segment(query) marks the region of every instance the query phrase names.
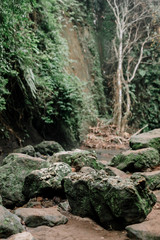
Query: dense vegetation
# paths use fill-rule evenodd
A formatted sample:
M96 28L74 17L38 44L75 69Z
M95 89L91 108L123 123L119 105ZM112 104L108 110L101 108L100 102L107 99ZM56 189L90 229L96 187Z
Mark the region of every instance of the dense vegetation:
M143 53L143 59L133 80L129 85L129 92L131 99L131 111L129 119L129 127L140 128L147 124L149 126L144 130L148 131L150 129L158 128L160 125L160 111L159 107L160 101L160 91L159 86L160 82L159 78L160 50L159 46L160 42L159 20L160 12L158 9L159 4L158 1L150 1L149 5L151 9L149 9L151 15L150 18L150 37L148 41L145 45ZM114 57L114 51L112 41L114 39L116 28L116 22L113 13L107 4L107 1L104 1L100 9L98 14L99 18L98 30L99 40L101 43L101 56L103 76L105 80L105 93L107 97L107 108L110 115L113 116L113 111L115 103L114 99L115 85L114 79L116 71L117 65L117 61ZM142 37L139 42L135 43L131 51L131 56L134 60L138 57L140 50L140 43L144 41ZM127 59L124 58L124 63L123 67L124 77L126 77L127 73ZM125 86L123 88L124 93L126 91ZM125 103L122 110L125 111ZM125 42L123 47L125 47L127 42ZM123 96L123 97L125 101L125 96ZM141 28L141 33L143 32ZM134 37L135 32L133 32ZM148 1L144 1L145 3Z
M106 2L101 0L85 0L81 1L75 0L2 0L0 4L0 62L1 66L0 71L0 138L10 138L10 134L19 138L23 141L31 135L30 129L36 129L43 138L55 139L61 142L73 144L82 140L89 125L96 123L97 117L112 117L113 101L113 88L111 80L116 67L111 63L111 42L115 33L115 23L114 18ZM148 123L150 128L159 127L160 121L159 107L160 99L159 63L160 59L160 52L158 40L146 47L144 62L141 66L130 88L132 99L132 114L130 118L130 124L138 128ZM82 49L85 45L84 57L88 63L90 79L89 81L83 81L74 74L66 70L68 65L72 65L72 59L69 59L69 47L67 41L63 36L63 31L67 24L71 22L73 30L77 33ZM90 35L82 37L86 28ZM103 83L105 87L106 100L105 101Z
M36 1L23 0L19 1L8 1L1 2L0 28L1 38L1 48L0 52L1 56L1 74L0 88L1 90L0 105L1 135L6 137L8 133L21 130L28 135L28 127L34 126L45 139L46 135L52 138L59 136L65 141L68 139L72 143L79 141L87 125L95 121L97 116L105 113L105 103L99 59L93 32L91 34L92 37L89 42L89 53L92 57L90 72L94 78L94 84L90 83L85 83L72 74L68 73L66 70L68 64L72 64L69 59L67 42L62 36L63 28L67 21L72 23L73 27L83 28L93 21L93 15L91 12L93 6L88 2L81 3L75 0L71 1L67 0L63 1L54 0Z

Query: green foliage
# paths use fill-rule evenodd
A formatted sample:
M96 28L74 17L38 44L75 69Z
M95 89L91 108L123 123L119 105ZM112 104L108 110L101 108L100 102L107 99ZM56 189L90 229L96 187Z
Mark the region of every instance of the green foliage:
M1 9L0 18L1 23L0 28L1 39L0 40L0 59L1 63L0 78L0 115L6 120L6 114L15 113L16 108L17 114L14 121L18 124L20 120L30 121L40 119L44 125L55 126L60 125L69 136L75 141L79 140L84 123L94 122L98 114L97 108L95 106L98 102L98 88L102 85L102 80L100 70L95 70L96 82L97 87L92 86L92 89L96 89L94 95L85 93L86 84L82 83L78 78L67 73L66 67L69 63L68 56L68 48L67 41L62 37L62 33L66 20L71 22L76 26L84 26L88 20L88 10L91 4L89 0L84 0L85 4L75 0L43 0L33 1L28 0L12 1L7 0L2 2L0 8ZM95 57L94 65L100 66L99 62L97 62L98 56ZM94 49L94 56L97 54L96 49ZM100 93L100 98L104 95Z
M92 33L92 37L89 39L90 38L86 38L86 42L88 49L89 49L92 61L91 74L94 80L94 85L91 87L93 95L94 95L94 101L101 116L104 116L106 112L106 101L104 95L103 80L101 70L101 66L99 56L97 49L96 37L95 36L93 32Z
M8 80L2 77L0 79L0 111L4 110L5 108L5 104L6 102L4 96L8 94L9 93L7 89L6 90L6 86L8 82Z
M135 124L139 127L143 127L147 123L149 128L145 129L146 131L150 129L159 128L160 124L160 108L159 110L160 102L160 71L159 67L160 59L160 51L157 44L153 44L148 46L147 47L144 52L144 61L140 66L138 73L133 83L132 89L135 93L135 97L132 112L132 116L131 123L133 124L137 123Z
M23 0L19 1L15 1L11 0L12 1L2 1L0 6L1 12L1 18L0 33L1 37L0 42L1 47L0 52L1 69L0 73L1 79L5 79L16 78L18 83L21 88L25 89L25 83L30 88L31 94L35 95L35 87L34 78L31 66L32 66L33 54L34 48L36 48L36 38L34 32L30 28L31 20L27 17L32 8L30 3L34 4L34 1L27 1ZM20 67L23 71L24 77L26 81L22 81L20 78ZM2 86L6 87L6 83ZM8 90L3 93L8 93Z
M65 67L69 64L68 57L68 47L67 43L61 35L62 27L61 23L64 19L63 20L61 10L62 6L59 5L59 8L56 4L56 10L54 3L46 7L46 3L41 3L43 7L39 6L37 9L38 15L44 16L42 20L41 18L41 23L37 31L38 40L39 44L38 46L41 53L38 57L37 66L38 66L36 75L38 79L38 87L37 85L38 95L37 97L38 101L38 106L40 110L41 117L46 123L51 124L56 124L58 122L65 126L63 127L68 130L73 139L79 139L79 135L82 129L83 123L87 121L92 121L97 115L97 113L91 105L91 95L87 96L84 92L85 87L77 77L70 75L66 72ZM69 10L72 5L66 4L64 9ZM56 18L53 22L53 17L52 13L56 11ZM60 19L60 22L56 20L56 19ZM74 4L77 1L72 1ZM73 7L78 6L73 4L73 6ZM65 4L66 0L62 3ZM91 108L93 110L91 113Z

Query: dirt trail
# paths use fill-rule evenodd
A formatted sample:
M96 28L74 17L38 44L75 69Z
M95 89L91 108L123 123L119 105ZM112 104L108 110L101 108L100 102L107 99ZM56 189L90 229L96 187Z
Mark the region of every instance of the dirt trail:
M69 214L71 215L67 216L69 220L67 224L58 226L56 226L52 228L45 226L43 226L35 228L29 228L26 230L30 231L35 238L37 240L126 240L130 238L127 238L126 231L112 231L114 230L109 231L105 230L90 219L86 218L82 218Z

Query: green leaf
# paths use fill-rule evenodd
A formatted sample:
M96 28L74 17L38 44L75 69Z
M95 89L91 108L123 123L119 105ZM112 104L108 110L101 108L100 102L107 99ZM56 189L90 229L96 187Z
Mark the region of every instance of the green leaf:
M141 69L139 69L139 72L140 76L144 77L146 75L146 71Z

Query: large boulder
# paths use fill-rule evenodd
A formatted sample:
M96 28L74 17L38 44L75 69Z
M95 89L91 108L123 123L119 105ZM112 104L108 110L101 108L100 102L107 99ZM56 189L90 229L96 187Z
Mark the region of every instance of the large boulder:
M8 210L4 207L0 205L0 238L6 238L14 234L24 231L24 227L22 226L20 218L13 214Z
M160 152L160 127L159 129L155 129L148 132L136 135L137 136L132 136L130 140L130 144L131 148L135 150L148 147L152 147L156 149Z
M63 151L55 154L48 159L50 163L57 162L64 162L68 164L76 169L76 171L79 171L82 167L87 166L91 167L95 169L101 169L103 165L97 161L97 157L95 153L86 150L76 149L72 151Z
M3 203L3 205L9 207L13 207L14 205L19 206L20 206L25 203L25 198L22 192L24 181L26 176L34 170L43 168L49 166L49 163L44 160L26 155L25 154L15 153L16 154L11 154L7 156L4 160L4 165L0 167L0 193L2 197Z
M53 141L42 141L42 142L34 146L36 152L38 152L43 155L53 155L53 154L64 150L62 146L57 142Z
M52 207L48 208L39 209L33 208L20 208L15 210L15 214L19 216L24 222L26 226L31 227L36 227L44 225L52 227L58 225L67 223L68 219L63 215L54 207Z
M149 168L151 169L155 167L160 164L160 160L159 153L156 149L152 148L143 148L145 149L133 150L129 150L115 156L111 161L110 165L116 167L121 170L124 171L136 172L137 171L143 171Z
M31 145L27 145L27 146L20 148L14 150L14 153L20 153L29 155L34 157L35 155L35 150L33 146Z
M102 169L101 171L91 174L73 173L64 178L63 183L64 189L70 205L72 213L79 216L84 217L90 217L96 221L105 228L109 228L110 227L120 229L124 228L126 225L143 221L151 210L156 201L155 195L146 188L145 178L135 178L134 181L130 179L123 179L117 176L108 176Z
M37 196L42 196L40 195L47 196L54 196L54 194L59 194L64 195L62 190L62 186L61 183L62 179L70 173L72 172L71 168L68 164L60 162L59 163L55 163L49 168L44 168L40 170L36 170L31 172L26 178L24 183L23 192L26 197L27 198L31 198Z

